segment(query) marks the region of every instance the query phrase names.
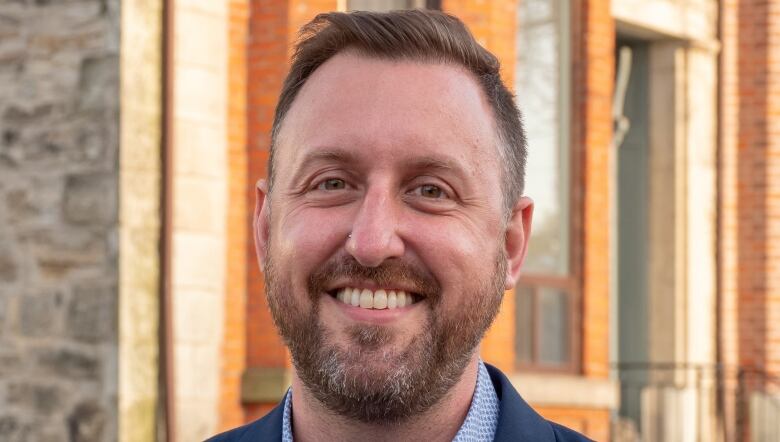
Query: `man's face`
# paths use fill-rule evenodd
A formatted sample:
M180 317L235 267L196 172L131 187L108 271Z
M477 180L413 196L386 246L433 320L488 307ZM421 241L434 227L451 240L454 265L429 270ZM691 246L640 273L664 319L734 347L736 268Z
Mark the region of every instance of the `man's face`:
M279 135L275 161L275 180L271 194L261 202L256 231L259 256L265 268L269 303L275 321L291 352L297 375L312 394L334 412L363 421L384 422L400 421L429 409L458 381L484 332L497 313L502 294L518 265L507 264L507 223L503 211L500 168L493 116L477 83L464 69L440 64L380 60L343 52L322 65L308 80L289 110ZM414 303L388 308L394 291L396 304L400 304L402 291ZM351 305L356 292L359 306Z

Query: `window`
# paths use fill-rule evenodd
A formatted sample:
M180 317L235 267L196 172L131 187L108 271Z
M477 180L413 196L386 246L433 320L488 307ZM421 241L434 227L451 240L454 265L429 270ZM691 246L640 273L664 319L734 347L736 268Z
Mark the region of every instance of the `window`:
M534 219L528 254L516 293L517 299L516 350L518 366L559 370L575 370L577 341L572 337L576 329L577 292L571 264L571 204L569 115L570 75L569 33L570 25L569 0L522 0L518 9L519 31L517 37L516 89L518 104L523 112L529 147L529 157L526 178L526 192L535 202Z

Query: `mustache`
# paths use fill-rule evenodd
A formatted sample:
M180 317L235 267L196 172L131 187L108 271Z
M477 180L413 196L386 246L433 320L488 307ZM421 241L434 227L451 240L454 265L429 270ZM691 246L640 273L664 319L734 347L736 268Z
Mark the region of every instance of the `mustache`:
M412 288L412 291L432 301L436 301L440 298L441 286L433 275L421 266L411 264L400 259L390 259L375 267L367 267L362 265L349 255L343 255L327 262L311 274L308 281L308 289L311 296L315 298L338 279L356 279L370 280L379 286L390 287L399 284Z

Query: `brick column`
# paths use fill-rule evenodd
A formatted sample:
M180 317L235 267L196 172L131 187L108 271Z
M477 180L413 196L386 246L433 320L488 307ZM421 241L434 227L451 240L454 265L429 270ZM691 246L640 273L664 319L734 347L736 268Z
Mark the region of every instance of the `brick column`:
M228 7L228 56L227 139L229 176L228 185L226 272L224 307L225 311L223 327L221 377L220 381L219 426L221 432L244 424L244 411L241 405L241 377L246 366L246 306L247 268L254 263L246 258L252 249L246 225L251 219L246 196L247 189L252 187L247 180L248 165L247 150L247 42L249 26L249 0L230 0Z
M264 292L263 276L258 267L253 243L251 215L255 204L254 183L267 174L267 165L273 116L279 92L288 68L290 50L299 28L318 13L337 9L337 0L250 0L249 30L246 58L247 75L246 124L246 224L241 227L248 233L245 238L245 254L248 264L246 270L246 354L245 393L257 393L244 395L246 420L251 420L264 414L275 404L284 388L284 374L289 365L287 354L271 318ZM264 393L252 386L274 386Z
M777 245L780 238L780 94L780 27L777 20L780 9L780 1L726 0L721 5L723 54L721 61L721 148L720 251L721 319L720 335L721 359L730 368L747 368L780 376L780 249ZM750 389L763 387L759 377L750 376L747 383ZM727 413L740 413L734 407L739 403L726 401ZM734 436L739 429L727 428L729 435ZM735 421L736 415L730 414L729 422Z
M576 180L584 187L577 194L580 199L576 205L581 209L581 237L583 242L582 255L578 260L582 277L582 373L588 377L606 377L608 373L609 351L608 327L609 323L609 263L610 191L609 186L612 127L611 106L613 94L615 30L609 0L584 0L573 4L573 75L572 118L574 157L577 176Z
M501 72L503 80L511 88L514 84L516 25L518 0L500 0L488 2L461 0L444 0L441 9L458 17L467 25L479 43L496 55L501 63ZM506 292L499 314L483 341L481 349L482 357L488 362L507 372L514 372L515 358L515 294L513 290Z

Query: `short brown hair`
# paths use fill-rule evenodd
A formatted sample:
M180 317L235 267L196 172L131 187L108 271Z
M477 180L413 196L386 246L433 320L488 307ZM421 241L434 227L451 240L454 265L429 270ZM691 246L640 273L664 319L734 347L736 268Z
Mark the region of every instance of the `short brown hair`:
M404 10L380 13L361 11L347 13L335 12L320 14L302 28L295 48L290 70L284 82L276 109L272 128L269 164L269 186L274 184L274 152L281 125L296 96L312 73L330 58L345 50L352 50L369 57L394 60L404 59L438 63L449 63L463 66L476 77L494 113L500 145L498 149L504 169L502 178L505 205L509 210L523 193L524 175L527 152L525 132L512 94L501 79L499 60L476 41L464 24L454 16L437 11L425 10Z

